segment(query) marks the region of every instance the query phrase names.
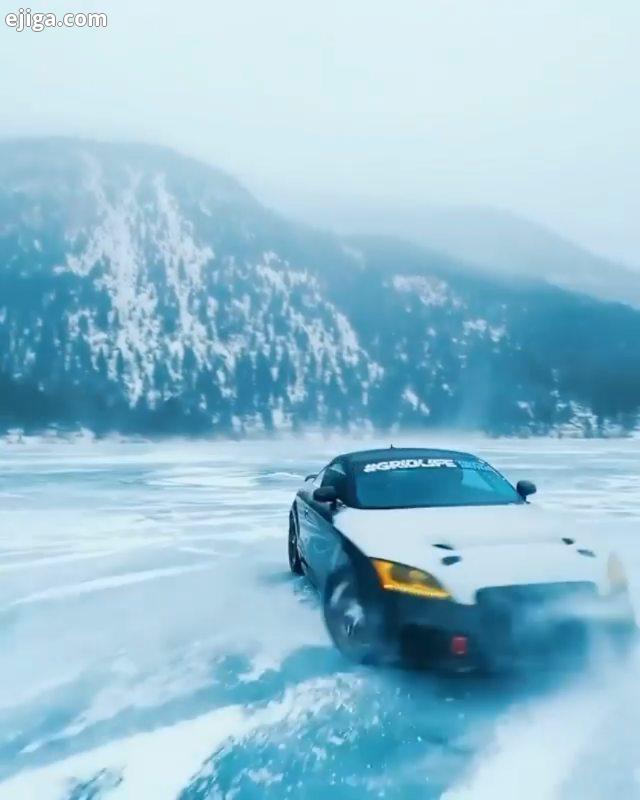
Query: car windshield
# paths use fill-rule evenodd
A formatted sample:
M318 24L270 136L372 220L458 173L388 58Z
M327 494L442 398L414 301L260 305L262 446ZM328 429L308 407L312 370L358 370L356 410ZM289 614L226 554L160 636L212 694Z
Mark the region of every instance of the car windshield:
M391 508L414 507L499 505L522 503L522 499L508 481L485 462L473 460L418 458L403 459L357 464L355 470L355 488L358 505L362 508Z

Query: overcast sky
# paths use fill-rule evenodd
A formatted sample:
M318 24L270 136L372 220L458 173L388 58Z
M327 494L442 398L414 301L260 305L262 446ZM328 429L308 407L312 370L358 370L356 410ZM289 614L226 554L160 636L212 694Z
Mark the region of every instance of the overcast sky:
M509 209L542 222L600 252L640 265L640 0L317 0L181 0L98 0L94 2L47 0L33 9L59 12L92 10L108 12L109 28L14 32L0 21L0 130L5 134L76 134L106 138L144 139L171 145L235 173L264 200L302 212L334 200L402 208L409 204L477 204Z

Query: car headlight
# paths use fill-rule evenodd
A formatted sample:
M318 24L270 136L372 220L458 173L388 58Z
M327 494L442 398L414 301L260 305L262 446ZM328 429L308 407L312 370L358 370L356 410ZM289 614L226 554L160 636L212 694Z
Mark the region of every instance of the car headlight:
M372 559L372 563L379 579L383 589L434 599L451 599L451 595L433 575L418 569L388 561L376 559Z
M608 572L609 589L611 594L621 594L628 591L628 583L626 573L622 564L618 557L613 553L608 560L607 574Z

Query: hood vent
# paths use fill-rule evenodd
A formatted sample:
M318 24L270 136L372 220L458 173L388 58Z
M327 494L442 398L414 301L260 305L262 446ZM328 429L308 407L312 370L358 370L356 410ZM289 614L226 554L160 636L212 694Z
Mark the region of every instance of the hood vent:
M452 551L455 549L452 545L444 543L438 543L433 545L434 547L445 550Z
M447 566L450 566L459 562L462 560L461 556L455 555L450 556L442 557L441 563Z
M566 545L571 545L575 544L575 539L570 538L566 537L563 537L562 540Z

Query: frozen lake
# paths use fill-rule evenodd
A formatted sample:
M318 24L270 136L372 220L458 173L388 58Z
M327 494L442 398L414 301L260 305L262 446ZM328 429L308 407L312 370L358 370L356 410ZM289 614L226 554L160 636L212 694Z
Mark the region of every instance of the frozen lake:
M373 443L312 438L288 442L40 443L0 444L0 800L203 800L207 798L441 798L448 800L536 799L600 800L603 796L640 797L640 656L616 664L598 661L583 675L504 682L473 679L447 679L419 674L351 667L328 643L316 597L303 580L290 577L286 561L287 512L299 480L338 452ZM617 544L629 571L634 595L640 593L640 440L463 440L458 436L412 443L446 445L477 451L513 479L530 478L539 484L535 503L570 509L595 535Z

